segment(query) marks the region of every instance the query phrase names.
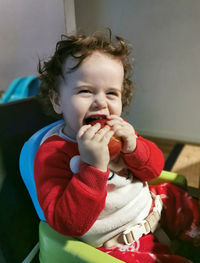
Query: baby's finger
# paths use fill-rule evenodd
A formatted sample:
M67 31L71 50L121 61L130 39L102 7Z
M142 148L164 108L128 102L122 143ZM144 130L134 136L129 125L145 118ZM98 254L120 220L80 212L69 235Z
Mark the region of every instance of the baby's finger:
M105 133L104 137L101 139L107 144L108 144L111 138L114 134L114 131L112 130L110 130L106 133Z
M101 141L102 139L105 135L111 128L111 127L107 125L105 126L97 132L96 133L94 137L97 141Z
M89 125L85 125L80 128L77 134L77 137L80 138L81 138L86 131L91 127L90 123Z
M116 124L122 124L122 122L118 120L109 120L108 122L107 120L107 125L112 126L114 126Z
M119 117L121 116L113 115L111 115L106 118L109 120L115 120L124 121L123 118Z
M107 122L108 125L113 126L117 124L124 125L127 123L122 119L118 117L117 118L109 119Z
M83 139L92 139L100 128L101 127L100 123L96 123L95 125L89 127L86 131L82 136Z

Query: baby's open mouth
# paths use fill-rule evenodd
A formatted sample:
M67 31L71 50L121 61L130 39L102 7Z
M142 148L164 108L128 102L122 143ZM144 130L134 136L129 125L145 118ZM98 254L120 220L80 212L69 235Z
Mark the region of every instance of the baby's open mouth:
M104 115L100 115L102 116L93 116L89 117L84 120L84 123L87 124L87 125L92 123L93 122L97 123L99 119L100 120L106 120L106 116Z

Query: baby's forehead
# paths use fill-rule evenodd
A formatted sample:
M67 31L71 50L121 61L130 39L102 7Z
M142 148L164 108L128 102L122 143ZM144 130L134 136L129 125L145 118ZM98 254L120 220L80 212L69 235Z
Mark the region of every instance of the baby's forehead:
M70 55L67 57L64 63L63 67L65 72L68 73L73 69L77 67L77 68L89 58L94 57L94 60L98 59L98 57L106 57L117 61L121 63L119 64L123 64L119 59L115 57L100 50L95 50L90 52L89 52L86 54L80 53L82 52L77 52L74 56Z

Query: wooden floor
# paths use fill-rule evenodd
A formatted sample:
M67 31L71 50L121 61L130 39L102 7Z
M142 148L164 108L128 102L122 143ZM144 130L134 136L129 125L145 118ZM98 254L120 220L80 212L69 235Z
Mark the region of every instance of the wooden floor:
M188 186L191 188L200 189L200 144L186 143L180 142L173 140L162 139L156 138L148 137L148 139L154 142L162 151L164 155L165 161L167 160L171 153L177 143L183 143L184 145L178 156L171 169L171 171L181 174L185 176L188 182Z

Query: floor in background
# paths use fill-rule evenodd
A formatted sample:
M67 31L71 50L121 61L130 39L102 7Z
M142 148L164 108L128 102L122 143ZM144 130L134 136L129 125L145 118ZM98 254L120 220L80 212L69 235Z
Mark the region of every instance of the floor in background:
M187 180L189 188L189 190L194 196L199 195L199 191L196 189L199 189L200 175L200 144L194 144L178 142L173 140L155 138L149 137L148 139L156 143L156 144L162 151L164 155L165 161L165 165L164 169L166 170L175 172L181 174L185 176Z
M177 141L165 139L161 139L152 137L148 137L146 136L144 137L155 143L162 151L164 155L165 161L167 160L173 149L177 143Z
M182 149L178 157L171 170L172 171L181 174L185 175L188 181L188 185L194 187L199 187L200 166L200 146L188 144L185 144Z

